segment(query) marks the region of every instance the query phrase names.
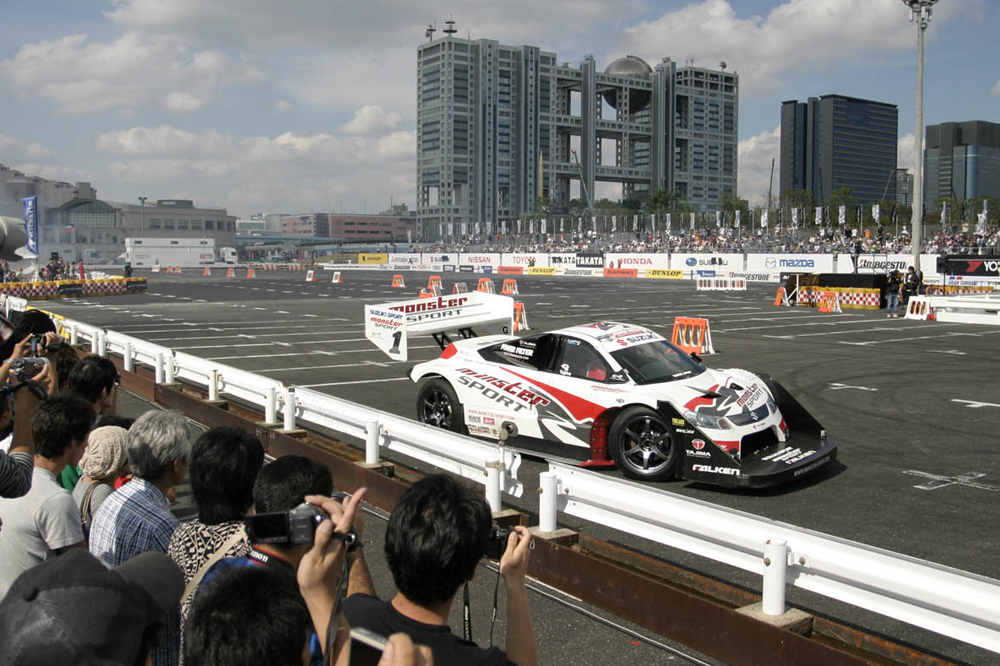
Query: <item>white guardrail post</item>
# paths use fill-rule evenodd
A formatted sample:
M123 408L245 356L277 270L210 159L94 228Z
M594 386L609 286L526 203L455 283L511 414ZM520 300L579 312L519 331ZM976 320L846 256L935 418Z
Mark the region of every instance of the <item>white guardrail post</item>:
M77 323L73 323L70 327L70 344L73 346L77 346L79 343L79 331Z
M211 401L219 401L219 373L218 369L212 368L208 385L208 399Z
M270 386L265 389L265 423L272 424L277 422L277 400L275 387Z
M283 426L285 431L290 431L295 429L295 420L296 398L294 389L290 388L286 392L284 398L283 412L284 422Z
M155 363L155 383L160 384L164 383L164 353L157 353Z
M134 372L134 362L131 342L124 342L123 355L123 366L125 371L130 372Z
M791 584L1000 654L1000 615L996 611L1000 592L1000 581L757 516L550 461L549 469L557 474L559 483L558 506L562 512L758 574L761 573L765 542L775 549L768 569L774 569L774 581L766 580L769 608L777 611L776 598L769 593L784 589L777 580L783 568ZM774 566L791 560L792 565Z
M379 451L380 429L379 421L375 420L366 421L365 427L366 435L366 455L365 462L369 465L376 465L379 461Z
M554 532L557 528L557 509L558 477L555 472L547 471L539 474L539 490L540 494L539 507L539 528L541 532Z
M503 468L502 462L498 460L486 462L486 498L492 512L497 512L502 509L501 486L501 479Z
M171 384L175 383L175 360L172 352L164 355L163 358L163 371L165 383Z
M765 543L763 551L763 566L762 609L765 615L777 616L785 613L785 602L787 559L787 543L781 539L771 539Z

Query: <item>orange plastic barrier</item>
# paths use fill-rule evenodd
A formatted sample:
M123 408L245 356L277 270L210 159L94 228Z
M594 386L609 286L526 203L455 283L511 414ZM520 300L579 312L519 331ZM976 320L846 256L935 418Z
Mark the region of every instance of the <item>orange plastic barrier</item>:
M525 331L530 330L527 319L526 312L521 302L515 302L514 307L515 320L514 323L514 332Z
M393 275L391 286L393 288L405 288L405 284L404 282L403 275L399 274Z
M707 354L715 353L711 340L708 320L703 318L675 317L674 327L672 332L671 343L688 353Z
M432 291L435 286L441 286L441 279L439 275L431 275L428 280L427 289Z
M785 298L785 291L784 287L779 287L777 291L774 303L774 306L780 306L784 304Z
M421 289L418 293L418 298L422 299L427 298L433 298L434 296L433 291L429 291L425 289Z
M516 279L504 279L502 286L501 294L506 295L515 295L519 294Z
M453 287L452 294L468 293L468 288L465 282L454 283Z
M207 266L206 266L203 271L203 276L207 276L206 277L211 275L210 268Z
M342 284L344 281L342 275L340 271L335 271L333 276L332 283L335 284Z
M307 271L306 280L308 282L316 282L317 280L314 270L309 270Z
M840 307L838 294L834 292L823 292L820 297L818 308L818 312L825 313L838 312L836 313L842 312Z
M254 278L256 277L256 273L254 268L252 267L248 267L247 269L246 278Z
M235 270L232 266L227 269L226 277L229 278L234 278L235 276Z
M477 287L476 292L495 293L495 286L491 278L480 278Z

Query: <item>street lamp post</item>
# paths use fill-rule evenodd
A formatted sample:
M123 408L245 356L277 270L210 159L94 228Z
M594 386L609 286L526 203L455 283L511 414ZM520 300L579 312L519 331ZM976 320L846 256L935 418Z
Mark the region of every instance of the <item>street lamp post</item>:
M915 269L920 272L920 255L922 239L923 211L923 136L924 132L923 113L924 83L924 34L932 17L932 7L938 0L902 0L911 10L910 20L917 25L917 77L915 119L916 127L914 145L914 181L911 247Z
M141 238L144 232L144 207L146 200L147 202L148 197L144 196L138 196L141 206L140 226L140 230L139 237Z

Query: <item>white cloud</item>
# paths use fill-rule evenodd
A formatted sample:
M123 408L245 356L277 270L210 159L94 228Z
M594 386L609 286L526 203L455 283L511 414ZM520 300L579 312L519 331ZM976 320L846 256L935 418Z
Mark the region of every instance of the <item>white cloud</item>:
M342 132L352 135L369 135L392 130L400 125L401 117L399 113L385 111L378 105L367 105L358 109L351 121L345 124L340 128Z
M284 113L292 109L292 104L284 100L279 100L274 103L274 110L278 113Z
M771 131L765 131L755 136L740 141L738 145L738 195L754 204L766 202L768 189L771 182L771 172L772 158L774 162L774 196L778 196L778 170L780 166L780 126Z
M184 92L174 92L167 94L164 98L164 104L166 108L172 111L184 113L190 113L201 109L204 105L204 100L194 95Z
M132 110L158 101L174 111L192 111L199 100L227 86L263 81L264 75L259 70L214 50L193 51L181 38L174 36L147 36L129 31L108 43L95 42L80 34L23 45L12 58L0 61L0 79L7 78L18 93L30 93L51 100L53 111L69 114L111 109ZM164 88L177 91L163 97Z
M20 158L37 159L47 157L51 154L49 150L37 142L26 142L13 137L0 134L0 161Z
M349 196L354 201L366 200L385 209L391 194L397 200L409 198L414 190L415 131L397 131L363 136L338 133L284 133L273 136L255 136L243 138L213 130L193 132L169 126L139 127L101 134L94 144L98 151L123 157L110 162L108 176L111 181L128 185L156 183L171 192L158 198L173 196L176 191L194 192L195 199L216 201L220 192L227 192L226 206L238 212L249 206L266 206L270 202L294 202L297 212L329 210L334 197Z
M911 132L898 138L897 155L897 168L902 169L914 169L915 133Z
M94 172L60 165L43 164L35 162L21 162L10 167L27 175L40 177L52 180L74 183L78 181L87 181L97 185L97 176Z
M995 97L1000 96L1000 80L998 80L991 90L991 96Z
M740 73L742 92L751 97L777 88L787 72L811 70L816 77L825 69L842 66L845 59L852 59L867 53L913 48L913 34L903 6L896 0L790 0L776 7L766 16L739 17L734 3L726 0L703 0L663 14L659 19L642 22L624 31L624 42L640 47L629 47L654 59L662 58L666 49L679 62L693 57L696 65L714 67L723 60Z

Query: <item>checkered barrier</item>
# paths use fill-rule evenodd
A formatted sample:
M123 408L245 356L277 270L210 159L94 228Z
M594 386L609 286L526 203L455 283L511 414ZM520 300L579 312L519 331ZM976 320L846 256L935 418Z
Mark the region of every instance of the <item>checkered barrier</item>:
M879 310L881 293L879 289L865 289L825 287L801 286L798 293L797 305L814 307L819 306L823 293L832 292L837 293L839 302L841 308Z
M7 283L0 285L0 293L29 300L39 300L63 298L117 295L146 292L147 282L145 278L133 278L111 277L102 279L84 280L71 280Z

